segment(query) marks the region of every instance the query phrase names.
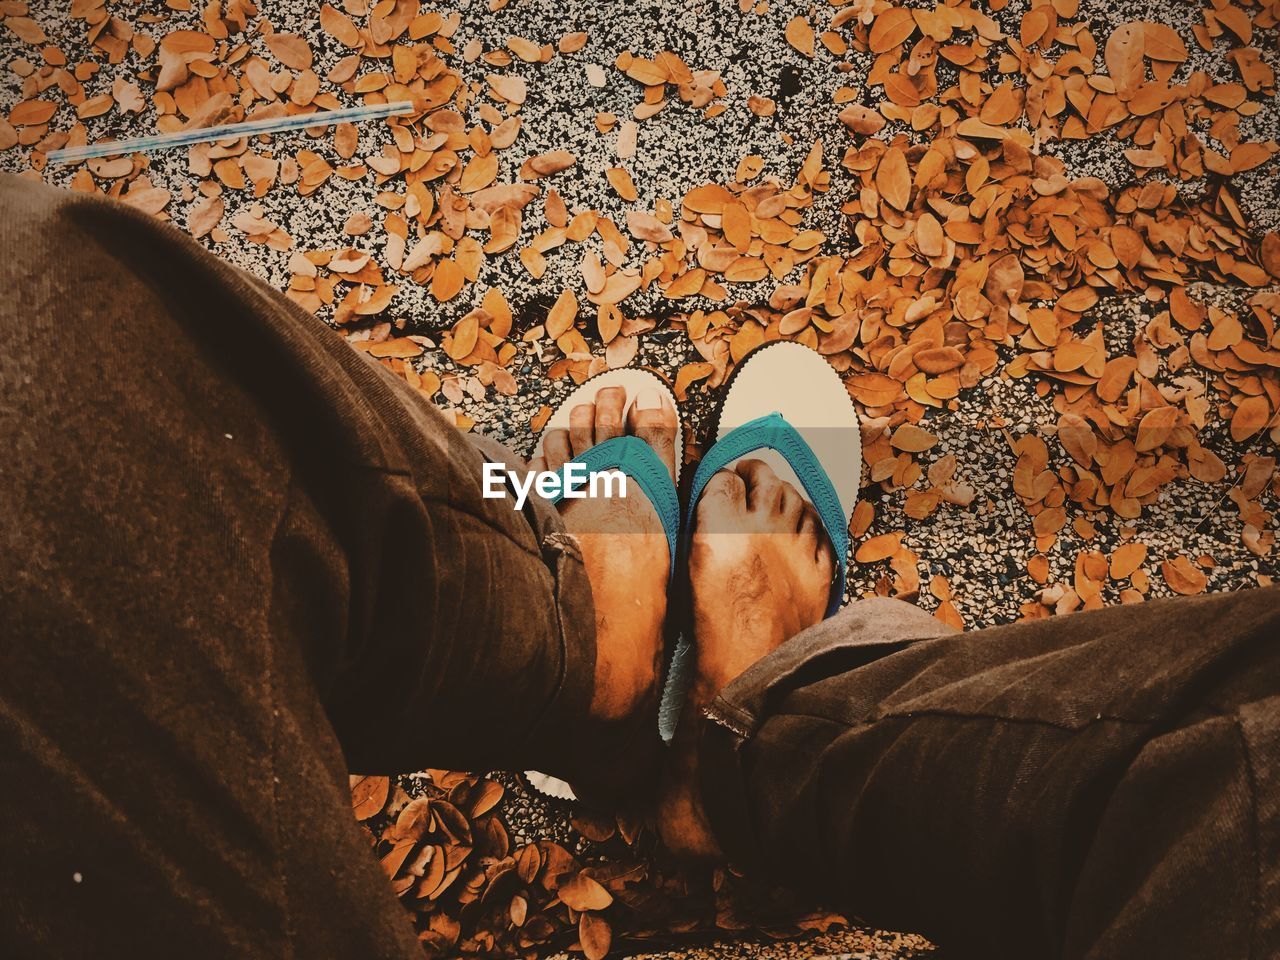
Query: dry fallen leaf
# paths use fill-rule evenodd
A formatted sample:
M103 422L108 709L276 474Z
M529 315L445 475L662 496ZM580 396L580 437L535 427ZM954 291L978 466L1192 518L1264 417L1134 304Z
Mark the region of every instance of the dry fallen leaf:
M1143 563L1147 554L1147 545L1135 541L1120 546L1112 553L1109 568L1110 578L1119 580L1129 578Z
M1184 595L1195 595L1203 592L1207 585L1207 578L1203 572L1195 567L1187 557L1179 555L1171 560L1164 561L1161 565L1161 572L1166 582L1174 592Z
M321 6L319 21L321 28L328 34L340 43L351 48L358 47L361 41L359 33L351 19L327 3Z
M579 938L586 960L602 960L608 954L612 941L612 932L607 920L585 912L579 919Z
M264 36L263 40L273 56L286 66L295 70L309 70L313 63L313 55L310 47L305 38L294 34L272 33Z
M673 390L677 399L682 402L687 399L687 390L692 383L705 379L715 372L714 364L702 362L696 362L683 365L677 373Z
M595 880L584 873L579 873L566 882L561 883L558 892L560 900L572 909L577 911L602 910L612 904L613 898L608 891Z
M890 6L877 15L869 35L869 46L873 53L884 53L902 44L915 32L916 24L910 9L903 7Z
M632 179L628 172L622 168L609 168L606 172L607 179L620 198L628 202L635 202L638 196L636 188Z
M439 262L436 267L431 282L431 293L438 302L445 302L451 299L461 291L465 281L465 275L456 261L447 259Z
M1231 419L1230 428L1232 439L1238 442L1243 442L1267 426L1271 417L1270 406L1266 397L1261 395L1244 398L1237 407Z
M861 542L855 553L855 560L859 563L874 563L888 558L896 553L901 544L902 534L898 533L890 533L877 536Z
M209 234L222 218L224 211L224 204L221 197L207 197L202 199L193 206L189 214L187 226L190 233L197 238L201 238Z
M388 777L372 776L352 777L351 787L353 802L353 811L357 820L367 820L380 812L386 804L390 793L390 781Z
M55 101L35 100L25 100L14 106L8 114L8 122L14 126L37 125L49 121L57 110L58 105Z
M519 176L523 180L537 179L557 173L573 165L576 161L575 155L567 151L561 150L543 154L529 158L521 167Z
M572 328L576 320L578 309L578 304L575 296L571 290L566 289L560 295L548 313L545 323L547 334L551 339L557 339Z
M932 434L912 424L903 423L894 432L891 439L892 446L897 449L913 453L922 452L929 449L938 442L938 438Z
M878 167L876 177L876 185L884 199L897 210L904 211L909 208L911 191L911 179L905 155L898 147L891 147L885 153Z
M789 44L806 57L813 58L815 50L815 36L812 28L805 18L797 15L790 20L785 29L785 35Z

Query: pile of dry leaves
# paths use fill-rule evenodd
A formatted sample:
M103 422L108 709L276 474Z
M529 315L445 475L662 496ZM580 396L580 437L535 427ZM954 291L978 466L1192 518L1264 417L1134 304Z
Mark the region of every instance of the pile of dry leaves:
M617 936L634 944L707 929L756 931L775 936L794 936L845 922L836 915L804 908L793 898L744 881L725 870L693 871L678 869L657 846L655 833L633 812L591 813L579 807L573 821L574 830L588 842L589 855L577 856L561 844L545 838L515 846L499 807L505 788L491 779L434 769L397 783L384 777L352 778L354 816L367 827L371 844L397 896L416 917L422 943L429 956L539 956L553 950L580 949L589 960L605 957Z

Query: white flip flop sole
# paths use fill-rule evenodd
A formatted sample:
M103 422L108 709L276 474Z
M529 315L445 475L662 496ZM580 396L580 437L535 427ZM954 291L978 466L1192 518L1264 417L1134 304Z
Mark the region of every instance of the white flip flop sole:
M735 369L719 411L714 442L719 442L743 424L777 413L806 441L835 491L847 528L858 500L862 467L860 420L850 396L836 372L821 355L803 345L787 341L777 341L754 349ZM663 741L673 740L693 677L693 644L689 637L682 637L677 645L665 683L659 714L659 730ZM729 462L726 467L750 458L766 463L781 480L788 482L807 500L809 496L790 463L780 452L761 448Z
M673 408L678 409L675 397L671 390L661 378L646 370L635 368L623 368L607 371L590 378L577 387L557 408L545 424L536 444L534 457L543 456L543 439L550 429L570 429L570 416L573 408L586 403L594 403L597 394L603 389L611 387L621 387L626 391L627 401L624 410L624 422L638 393L645 389L656 389L666 396ZM675 448L676 458L676 474L675 481L678 489L680 480L683 455L683 427L678 416Z
M560 404L544 426L535 447L534 457L543 456L543 440L548 430L559 429L569 430L570 424L570 412L574 407L587 403L593 403L600 390L610 387L621 387L626 391L627 399L623 412L624 422L638 393L645 389L656 389L666 396L673 409L677 409L677 424L675 448L676 470L675 482L678 490L684 451L683 425L680 421L675 396L665 382L655 374L638 368L622 368L607 371L589 379L580 385ZM525 771L524 776L527 783L539 792L554 799L576 801L576 796L569 784L564 781L538 771Z
M562 780L537 771L524 771L525 782L536 791L554 799L569 801L576 801L576 796L569 784Z
M735 371L721 409L716 438L717 442L738 426L772 413L779 413L804 438L818 459L836 491L847 522L851 519L859 496L862 465L860 420L848 391L824 357L808 347L788 341L779 341L755 349ZM790 483L805 497L804 488L785 457L773 450L759 450L740 459L759 459L771 467L779 478Z

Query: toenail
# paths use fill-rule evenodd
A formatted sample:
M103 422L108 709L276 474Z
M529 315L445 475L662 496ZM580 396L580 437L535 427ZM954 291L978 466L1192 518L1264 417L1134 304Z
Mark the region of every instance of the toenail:
M635 408L639 410L645 410L662 409L661 395L657 389L653 387L644 387L638 391L634 403Z

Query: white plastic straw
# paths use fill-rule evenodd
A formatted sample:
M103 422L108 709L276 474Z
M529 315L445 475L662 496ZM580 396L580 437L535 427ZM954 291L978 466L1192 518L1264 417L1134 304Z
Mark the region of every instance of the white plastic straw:
M410 112L414 109L411 100L361 106L197 128L116 141L107 141L49 152L47 163L60 164L120 154L171 149L197 143L231 139L347 122L367 121Z

